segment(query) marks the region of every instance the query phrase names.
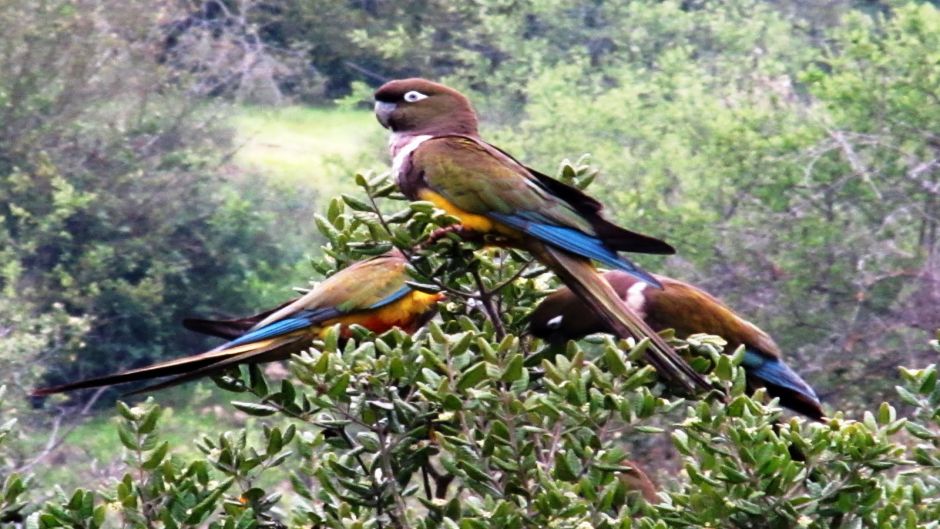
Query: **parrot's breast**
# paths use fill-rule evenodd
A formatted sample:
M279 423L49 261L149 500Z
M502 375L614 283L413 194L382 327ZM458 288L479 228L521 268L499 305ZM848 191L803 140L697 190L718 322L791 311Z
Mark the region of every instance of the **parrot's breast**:
M423 143L428 140L434 137L430 135L406 136L400 136L396 134L390 138L389 147L393 157L392 174L396 179L400 179L406 163L413 152Z
M435 305L444 297L441 293L429 293L413 291L407 295L394 302L376 309L352 313L324 322L324 330L338 323L342 325L342 336L348 337L348 325L359 325L379 334L396 327L409 332L413 332L423 323L428 312L434 310Z
M450 215L459 219L462 226L483 233L488 233L494 231L495 222L484 216L468 212L459 208L451 202L439 194L427 189L423 189L418 192L419 199L433 203L437 208L441 209Z

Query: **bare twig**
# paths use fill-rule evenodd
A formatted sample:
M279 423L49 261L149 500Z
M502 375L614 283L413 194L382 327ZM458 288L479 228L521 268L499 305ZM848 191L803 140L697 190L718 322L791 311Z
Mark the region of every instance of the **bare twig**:
M500 342L505 338L506 332L499 314L493 302L493 292L486 289L478 269L474 268L471 273L479 292L479 299L483 308L494 327L496 337Z
M59 407L57 415L52 424L52 430L42 451L31 460L18 468L17 472L25 472L40 462L60 447L68 437L82 422L76 421L59 437L59 430L64 419L69 416L68 409L64 407ZM102 387L96 390L78 413L79 417L87 415L96 402L100 397L108 388Z

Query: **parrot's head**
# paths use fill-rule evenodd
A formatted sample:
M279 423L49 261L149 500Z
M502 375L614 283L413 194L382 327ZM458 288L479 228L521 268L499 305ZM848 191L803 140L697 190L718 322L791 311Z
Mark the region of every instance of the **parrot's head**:
M396 133L417 134L477 134L477 118L468 99L459 92L444 85L420 78L410 78L390 81L379 88L375 93L375 114L382 126Z
M568 287L562 287L544 298L529 316L529 332L534 336L556 345L562 345L569 340L577 340L593 333L608 332L606 324L581 300ZM630 287L637 284L646 285L629 274L617 270L604 273L604 278L625 301L642 302L642 300L628 300L628 296L631 291ZM641 306L631 306L635 310L642 310ZM641 289L635 295L642 295Z

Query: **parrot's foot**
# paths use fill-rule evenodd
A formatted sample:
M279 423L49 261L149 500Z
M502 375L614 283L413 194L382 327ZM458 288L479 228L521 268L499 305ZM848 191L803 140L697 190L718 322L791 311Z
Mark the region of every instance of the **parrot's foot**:
M482 241L483 234L459 224L455 224L436 229L429 235L427 240L418 245L418 249L423 249L428 247L440 240L446 238L451 234L457 235L461 239L467 241Z

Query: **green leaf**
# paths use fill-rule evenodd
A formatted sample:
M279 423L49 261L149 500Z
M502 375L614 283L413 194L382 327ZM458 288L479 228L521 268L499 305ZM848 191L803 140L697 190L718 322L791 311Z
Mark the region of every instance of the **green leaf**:
M623 376L628 372L628 368L618 348L613 347L607 347L603 357L610 372L616 376Z
M723 354L719 359L715 369L715 374L720 380L727 381L731 381L733 374L731 357Z
M349 373L341 373L330 387L327 392L329 396L335 399L339 399L345 397L347 388L351 378Z
M330 352L322 351L319 356L313 365L310 369L312 373L316 374L321 375L326 373L329 367L330 357Z
M356 433L356 439L359 444L369 452L376 453L381 449L381 444L378 435L373 432L367 431Z
M118 435L121 442L127 449L132 450L136 450L140 449L137 438L134 434L127 429L123 424L118 427Z
M501 377L501 380L508 382L512 382L522 377L524 366L524 359L522 354L516 353L510 360Z
M138 428L138 432L141 434L148 434L154 431L159 418L162 413L162 409L158 406L154 405L147 411L140 422Z
M126 406L128 405L122 401L117 401L116 406L120 415L124 418L129 421L135 421L139 419L138 414L132 411L130 407Z
M374 208L369 204L351 196L347 194L342 194L341 197L344 203L352 209L356 211L363 212L375 212Z
M557 478L566 481L572 482L577 480L577 474L574 468L570 465L569 460L562 451L556 451L554 457L554 473Z
M895 420L896 414L894 408L887 403L883 402L880 406L878 412L878 417L877 417L879 425L887 425Z
M267 396L269 389L259 364L249 364L248 368L249 380L249 385L254 393L262 397Z
M337 197L335 197L330 200L327 211L327 217L328 221L334 225L336 225L336 219L342 215L344 209L344 205L342 201Z
M232 401L232 405L239 410L249 415L261 417L275 414L279 410L275 407L270 405L250 402L236 401Z
M478 384L486 378L487 370L486 362L481 361L475 364L461 374L457 382L457 388L462 391L464 391Z
M907 404L912 406L919 407L921 403L919 399L916 395L905 388L901 386L895 386L895 389L902 400Z
M156 468L161 464L167 453L169 448L169 443L165 441L159 445L142 464L142 468L146 470L152 470Z
M936 365L931 365L925 369L923 374L923 378L918 388L918 392L923 395L927 395L933 392L937 385L938 375L938 371Z
M905 429L914 436L924 440L933 440L936 434L935 434L930 430L922 425L918 423L912 422L907 422L905 425Z

